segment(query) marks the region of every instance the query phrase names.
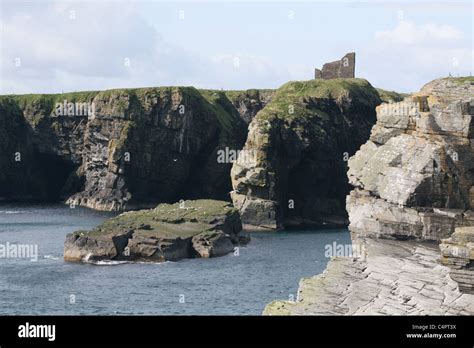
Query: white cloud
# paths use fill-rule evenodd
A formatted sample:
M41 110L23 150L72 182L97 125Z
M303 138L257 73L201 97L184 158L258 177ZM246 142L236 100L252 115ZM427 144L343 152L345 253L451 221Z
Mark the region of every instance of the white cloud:
M434 79L451 75L467 75L473 71L473 50L466 43L466 39L458 29L452 26L433 23L421 24L405 21L400 21L392 30L380 31L375 34L373 43L365 48L360 57L362 75L368 79L373 84L382 88L388 86L393 89L401 91L410 92L407 86L416 86L413 91L417 90L426 83Z
M461 39L463 35L458 29L448 25L440 25L433 23L429 23L421 25L417 25L410 21L399 21L397 25L393 30L383 31L379 31L375 33L375 38L380 41L390 43L411 45L418 44L428 44L434 42L438 44L445 42L452 42Z
M80 3L75 1L46 1L32 2L0 0L2 4L0 19L0 93L43 93L80 90L95 90L113 88L173 85L182 85L220 89L274 88L290 80L310 79L313 75L313 68L322 64L310 63L325 56L335 60L351 45L345 33L321 30L321 35L332 40L327 44L317 45L311 42L311 34L302 25L299 31L289 32L284 28L286 37L273 36L272 40L262 39L279 25L270 19L267 25L253 33L257 44L249 44L249 36L235 35L246 27L214 28L212 22L205 17L207 29L222 30L223 35L208 35L209 31L196 27L189 28L202 35L202 45L188 45L190 37L199 40L201 35L188 35L182 27L168 27L174 22L160 23L157 18L166 18L145 13L147 6L129 1L97 1ZM375 33L370 42L363 40L354 43L357 54L356 75L368 79L373 85L404 91L450 73L467 75L472 70L472 37L453 26L436 23L420 23L401 21L392 27ZM220 45L223 37L232 37L231 44ZM15 67L15 58L21 59L21 67ZM159 33L168 28L167 38ZM298 46L298 50L292 50L291 45ZM165 11L167 6L155 8ZM358 36L358 31L354 28L354 36ZM192 46L197 51L189 51Z
M2 49L0 55L2 82L0 93L38 93L130 87L173 85L191 85L210 88L235 88L274 87L287 81L292 75L287 69L276 68L268 58L245 53L228 53L213 57L202 56L179 47L166 41L139 13L131 2L54 3L33 4L21 7L8 7L3 11L0 25ZM14 66L17 58L21 59L21 66ZM236 57L239 61L238 67L233 64Z

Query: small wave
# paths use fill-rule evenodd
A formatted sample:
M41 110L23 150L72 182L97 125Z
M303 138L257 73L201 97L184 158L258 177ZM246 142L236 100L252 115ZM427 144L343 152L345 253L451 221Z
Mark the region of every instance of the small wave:
M21 211L11 210L0 210L0 214L17 214L21 213Z
M120 264L129 263L128 261L112 261L106 260L108 261L102 260L100 261L86 261L89 263L96 265L105 265L109 266L116 265Z
M44 255L44 257L43 255L44 259L57 260L59 260L59 257L52 255Z
M173 263L173 261L170 261L169 260L165 261L156 262L150 261L131 261L130 263L140 264L157 265L161 265L171 263Z
M113 260L106 260L94 261L90 260L86 255L86 258L84 258L84 262L95 265L101 265L110 266L124 264L141 264L156 265L160 265L170 263L173 261L156 262L144 261L129 261L123 260L119 261Z

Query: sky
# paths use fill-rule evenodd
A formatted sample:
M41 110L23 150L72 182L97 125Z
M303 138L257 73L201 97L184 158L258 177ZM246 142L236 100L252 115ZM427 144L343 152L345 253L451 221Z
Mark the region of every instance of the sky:
M401 92L416 92L427 82L450 74L464 76L474 74L473 49L473 1L316 1L172 1L88 0L84 1L0 0L0 94L53 93L87 90L181 85L217 89L277 88L288 81L313 79L315 69L327 62L339 59L347 52L356 52L356 77L366 78L373 86Z

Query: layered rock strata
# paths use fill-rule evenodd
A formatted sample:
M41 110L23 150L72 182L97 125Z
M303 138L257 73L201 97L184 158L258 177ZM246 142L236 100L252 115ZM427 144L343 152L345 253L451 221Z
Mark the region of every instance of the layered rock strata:
M335 314L345 315L370 314L409 315L474 315L473 274L472 261L473 257L474 193L474 123L473 118L474 78L449 78L436 80L424 86L420 93L407 98L402 102L381 105L377 109L377 123L372 130L370 139L349 161L349 179L354 188L347 199L353 250L358 253L330 259L324 274L301 280L296 302L274 301L265 308L264 315L312 315Z
M2 96L0 100L0 131L3 135L0 140L0 199L11 199L65 200L70 204L79 205L101 210L117 210L154 206L160 202L174 202L181 199L198 198L209 198L229 200L231 159L219 163L218 153L225 150L236 151L243 147L247 130L246 122L271 98L271 91L262 91L261 101L259 91L222 91L200 90L190 87L164 87L160 88L122 89L97 92L83 92L49 95ZM233 97L232 102L226 93Z
M474 315L474 295L461 292L456 282L450 276L451 269L438 263L439 251L436 244L425 242L367 239L365 243L364 258L338 257L331 260L323 274L300 280L298 293L295 301L275 301L267 305L264 311L264 315Z
M349 215L351 232L357 236L408 239L439 240L450 236L457 227L474 225L474 135L474 86L469 79L440 79L427 84L420 92L397 103L383 104L377 108L377 123L372 130L370 139L349 161L348 181L355 187L347 199L347 208Z
M231 175L233 190L231 194L235 206L239 208L243 223L250 228L276 229L298 225L345 224L347 219L345 208L345 197L350 189L346 179L347 159L368 139L370 130L375 121L375 108L381 101L377 92L365 79L334 79L287 83L277 90L270 103L256 115L250 124L246 143L241 154L232 167Z
M64 260L69 261L95 262L100 261L139 261L152 262L175 261L185 258L193 258L198 257L205 258L221 256L233 251L235 246L248 241L240 234L242 227L238 211L227 202L211 200L197 200L195 201L184 201L174 204L160 204L155 209L127 212L106 221L102 224L90 231L77 231L67 235L64 247Z
M457 229L448 239L443 239L440 245L441 255L441 264L448 266L450 269L450 277L458 283L461 291L474 294L474 227L462 227Z

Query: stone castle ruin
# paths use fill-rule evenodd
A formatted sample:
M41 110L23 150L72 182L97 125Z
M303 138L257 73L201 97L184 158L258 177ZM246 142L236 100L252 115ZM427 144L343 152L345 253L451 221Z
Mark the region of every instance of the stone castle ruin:
M352 53L348 53L343 57L340 60L324 64L322 70L315 68L315 79L351 78L355 78L355 52L350 52Z

